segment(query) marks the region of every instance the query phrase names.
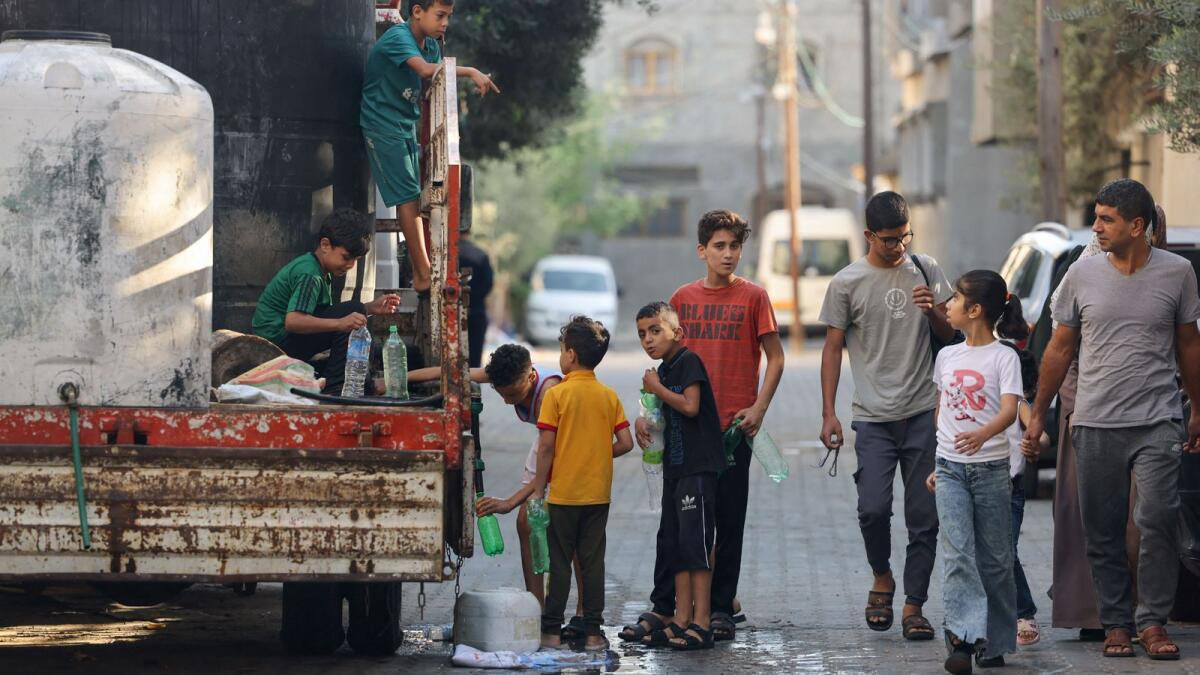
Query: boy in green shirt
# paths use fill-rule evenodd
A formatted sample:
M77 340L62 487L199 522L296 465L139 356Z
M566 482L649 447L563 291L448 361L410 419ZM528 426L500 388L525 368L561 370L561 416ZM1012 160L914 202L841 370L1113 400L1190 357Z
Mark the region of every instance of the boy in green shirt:
M320 352L331 350L322 374L326 379L325 392L339 393L343 383L348 333L366 324L366 314L390 313L398 307L401 298L394 294L384 295L367 304L355 301L332 304L331 284L332 276L343 276L369 250L371 229L362 215L350 209L340 209L327 216L320 227L316 250L297 257L282 268L267 285L259 299L253 319L254 334L274 342L291 357L307 361Z
M420 174L418 131L422 82L435 74L443 57L438 41L444 37L453 11L453 0L410 0L410 19L404 24L394 26L382 35L372 49L366 66L360 113L360 125L363 131L373 176L385 204L389 207L397 207L397 218L406 241L413 270L413 288L419 292L428 290L431 283L431 266L425 246L423 228L419 220ZM456 76L472 78L483 97L490 91L500 92L489 76L474 68L459 66L456 71Z

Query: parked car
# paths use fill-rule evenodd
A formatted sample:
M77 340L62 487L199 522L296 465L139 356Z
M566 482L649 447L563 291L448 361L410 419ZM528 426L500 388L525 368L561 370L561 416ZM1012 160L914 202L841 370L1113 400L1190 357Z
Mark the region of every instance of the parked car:
M541 259L535 266L531 276L531 293L526 304L525 321L526 336L531 344L556 342L561 328L574 315L586 315L603 323L612 336L617 332L618 291L613 269L609 261L601 257L568 255L553 255Z
M862 234L863 229L849 210L818 207L802 207L798 213L798 232L801 248L798 264L801 321L806 328L819 324L819 314L829 282L837 272L865 254L865 240ZM791 244L791 222L787 210L778 210L767 214L762 227L757 278L770 296L779 326L786 332L792 325L795 307L790 278Z

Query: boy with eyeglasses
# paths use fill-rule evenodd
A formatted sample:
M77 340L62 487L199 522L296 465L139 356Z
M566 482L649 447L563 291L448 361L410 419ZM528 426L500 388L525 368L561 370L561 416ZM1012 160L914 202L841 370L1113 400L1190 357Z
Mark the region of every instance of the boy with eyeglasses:
M953 291L943 271L932 257L907 253L913 238L906 201L896 192L882 192L871 198L866 207L868 254L837 273L828 287L819 320L828 327L821 365L823 411L822 442L829 450L839 449L844 442L843 428L834 410L844 347L849 349L855 392L852 406L858 468L853 477L857 486L859 523L874 581L865 612L866 626L875 631L887 631L893 624L892 602L897 586L890 567L892 486L898 466L904 483L905 520L908 533L904 578L903 636L910 640L931 640L935 633L922 612L935 559L938 522L935 499L924 487L922 478L932 472L936 445L934 415L939 395L933 380L933 337L946 344L955 334L946 319L945 306Z

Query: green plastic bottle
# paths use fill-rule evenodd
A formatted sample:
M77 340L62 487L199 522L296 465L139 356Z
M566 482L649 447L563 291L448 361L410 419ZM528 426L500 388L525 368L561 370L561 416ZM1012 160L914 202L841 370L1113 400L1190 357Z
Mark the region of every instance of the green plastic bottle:
M496 556L504 553L504 542L496 514L490 514L477 518L478 528L484 552L487 556ZM484 492L477 492L477 501L484 496Z
M771 436L761 429L751 440L752 450L755 457L763 467L768 476L776 483L781 482L789 476L789 465Z
M536 574L542 574L548 571L549 567L547 532L550 519L544 499L533 497L527 501L527 519L530 529L530 551L532 563L532 571Z
M744 433L740 427L743 418L738 417L724 434L723 439L724 450L727 467L733 467L737 463L734 454L738 446L742 443L745 438Z

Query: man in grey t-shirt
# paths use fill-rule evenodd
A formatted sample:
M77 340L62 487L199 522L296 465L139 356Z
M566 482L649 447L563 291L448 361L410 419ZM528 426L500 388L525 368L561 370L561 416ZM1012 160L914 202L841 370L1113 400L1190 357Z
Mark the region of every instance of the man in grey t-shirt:
M1121 179L1106 184L1097 195L1094 231L1105 254L1078 260L1067 273L1051 312L1057 326L1043 357L1037 397L1025 441L1041 436L1047 409L1078 350L1079 383L1071 434L1077 454L1077 476L1087 553L1100 606L1100 619L1106 633L1105 656L1132 655L1132 630L1140 629L1141 644L1153 659L1178 659L1180 654L1163 629L1174 603L1178 568L1177 558L1178 478L1181 450L1185 437L1181 424L1183 412L1175 374L1180 372L1193 405L1186 449L1200 453L1200 415L1195 414L1195 402L1200 399L1200 300L1195 273L1187 260L1149 245L1146 235L1154 221L1154 201L1148 190L1135 180ZM1141 532L1136 616L1125 545L1131 472L1139 488L1133 520Z
M892 624L891 600L896 588L890 565L892 487L897 466L904 482L905 520L908 533L904 578L903 634L908 639L933 639L933 630L921 613L934 563L938 524L935 498L924 488L924 480L933 470L936 441L933 419L938 393L932 378L931 328L945 342L954 335L945 317L945 303L953 293L938 263L926 255L916 260L905 252L913 237L904 198L893 192L883 192L871 198L866 210L868 254L840 271L830 283L819 319L828 327L821 368L823 403L822 441L829 450L840 448L845 437L834 409L840 375L843 345L849 348L855 391L853 406L856 454L859 468L853 476L857 487L859 522L874 580L866 612L868 628L886 631Z

